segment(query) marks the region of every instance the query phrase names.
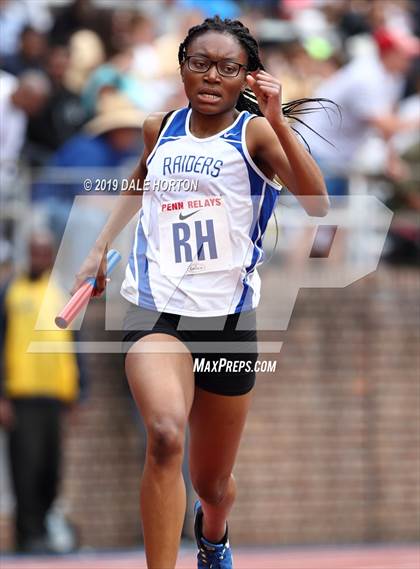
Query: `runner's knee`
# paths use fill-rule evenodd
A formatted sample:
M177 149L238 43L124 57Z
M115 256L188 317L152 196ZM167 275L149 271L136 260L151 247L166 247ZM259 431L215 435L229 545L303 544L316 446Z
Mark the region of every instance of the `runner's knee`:
M147 426L148 442L147 446L148 454L158 466L165 465L174 461L182 461L184 447L185 427L181 422L174 419L156 419Z
M198 476L192 478L192 482L195 490L199 497L205 502L209 504L216 505L220 503L225 497L228 491L230 475L214 479L210 479Z

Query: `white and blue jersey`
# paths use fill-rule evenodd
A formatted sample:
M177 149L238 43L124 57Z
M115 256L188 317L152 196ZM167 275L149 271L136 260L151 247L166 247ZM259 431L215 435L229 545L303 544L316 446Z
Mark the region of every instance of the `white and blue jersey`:
M244 110L227 129L207 138L197 138L189 131L191 109L184 108L174 112L163 129L147 161L148 173L144 183L144 193L132 249L120 293L128 300L146 309L188 316L221 316L253 309L258 305L260 294L260 278L256 268L263 258L262 239L281 187L265 176L252 161L247 149L245 139L246 124L255 116Z

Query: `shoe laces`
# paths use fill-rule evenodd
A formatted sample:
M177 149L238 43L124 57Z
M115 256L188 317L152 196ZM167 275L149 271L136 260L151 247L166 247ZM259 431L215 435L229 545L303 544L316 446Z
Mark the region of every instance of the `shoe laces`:
M220 569L220 565L219 561L223 561L225 558L226 546L225 544L222 550L210 550L203 547L199 547L199 551L198 555L200 560L205 564L209 564L209 569Z

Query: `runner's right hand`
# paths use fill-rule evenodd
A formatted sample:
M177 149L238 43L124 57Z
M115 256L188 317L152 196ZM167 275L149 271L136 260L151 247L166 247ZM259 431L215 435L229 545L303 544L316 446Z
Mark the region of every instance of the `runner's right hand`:
M105 290L107 282L111 279L105 277L107 270L106 261L108 249L107 247L101 250L94 248L89 254L81 266L76 276L71 292L71 296L81 287L88 278L96 278L96 285L91 296L97 297L102 295Z

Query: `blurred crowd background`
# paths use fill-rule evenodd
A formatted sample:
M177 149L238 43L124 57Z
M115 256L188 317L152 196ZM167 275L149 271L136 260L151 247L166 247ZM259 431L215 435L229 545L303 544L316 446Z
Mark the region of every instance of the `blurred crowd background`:
M406 213L402 226L392 232L385 255L390 261L415 263L418 252L417 233L408 213L419 210L418 184L419 46L415 44L419 23L419 2L412 0L283 0L121 1L116 8L109 2L82 0L74 1L1 1L0 22L2 30L0 45L2 124L1 128L2 224L0 259L24 259L19 229L28 203L40 223L48 223L58 240L62 236L75 194L83 194L82 176L95 167L95 178L99 178L98 167L104 168L102 178L115 179L118 167L125 175L141 150L141 123L147 113L178 108L187 104L179 76L178 47L190 26L218 12L222 17L240 18L258 40L267 70L282 81L284 102L310 96L327 96L341 106L342 118L321 111L307 117L307 122L337 147L337 152L304 127L300 130L310 144L311 150L332 180L329 188L331 195L369 192L379 197L395 211ZM93 236L104 219L97 215L98 204L80 214L80 226L90 227ZM353 173L369 176L371 188L361 190L361 181L353 192L343 179Z
M19 294L29 298L38 275L51 268L64 231L68 231L66 245L67 279L83 258L105 220L110 207L103 190L79 207L72 227L65 229L76 196L86 195L83 179L110 181L101 190L115 189L113 181L127 176L142 151L141 126L147 113L175 109L187 104L179 76L178 47L190 27L213 15L241 20L258 40L266 70L281 81L284 102L311 96L326 96L340 104L342 117L327 115L332 136L339 154L304 127L298 126L324 171L331 196L375 195L395 213L380 263L394 270L357 292L362 323L353 323L353 302L347 294L349 312L342 316L342 325L356 334L370 327L365 318L372 287L386 299L382 308L374 307L370 324L390 331L398 324L393 346L406 345L405 359L393 364L395 385L413 371L415 350L415 295L418 290L420 189L419 182L419 68L420 2L413 0L185 0L0 0L0 221L0 283L2 287L2 313L9 325L2 330L3 354L13 352L14 375L31 375L34 384L29 387L3 377L0 417L7 433L15 429L16 414L30 412L23 438L23 457L19 457L17 438L2 450L9 449L14 490L25 508L32 508L32 519L14 507L9 485L4 485L0 524L10 529L15 509L18 513L17 530L6 530L0 546L12 548L14 534L16 547L24 551L44 551L46 530L58 533L62 549L75 547L68 528L57 513L64 504L82 528L80 544L102 546L134 545L141 539L130 487L135 494L143 435L121 381L116 388L109 374L123 374L92 355L85 362L48 360L36 372L33 361L20 368L19 354L29 337L15 332L35 320L41 296L33 294L33 311L19 301ZM370 457L357 480L368 484L350 504L361 503L361 509L352 520L353 528L333 522L318 532L293 519L282 533L285 542L346 541L377 539L414 540L416 512L399 513L389 528L380 533L381 517L386 510L370 476L381 477ZM90 409L66 436L66 482L60 486L61 441L59 436L37 455L42 463L47 455L52 465L48 473L36 471L29 485L25 444L36 436L32 425L39 422L33 408L11 408L7 399L45 399L45 392L34 386L38 375L59 365L72 372L65 395L47 386L47 397L56 400L51 423L46 420L45 406L37 409L45 421L46 432L61 431L62 406L74 408L87 397L86 384L91 384ZM364 402L354 416L355 424L372 425L373 390L367 387L370 352L361 338L355 364L328 359L317 362L319 373L345 373L355 365L351 392L329 392L332 405L348 396ZM100 453L104 479L115 480L119 462L127 467L119 476L125 479L126 495L113 486L120 511L113 513L114 525L102 506L107 487L89 494L98 509L83 510L89 479L101 476L94 464L85 464L91 454ZM256 515L255 530L237 524L237 537L247 543L277 543L281 541L273 527L263 535L264 516L246 496L239 509L243 518ZM413 400L413 382L383 397L400 397L400 406L411 419L409 468L414 468L416 457L414 431L419 419ZM323 320L326 331L332 328L325 314L313 313L309 300L299 322L310 329L315 319ZM410 494L416 475L401 483L401 494L408 492L418 507L418 494ZM267 386L260 412L276 398L272 386ZM305 114L305 121L324 134L323 125ZM49 479L49 492L36 489L34 479L40 475L43 487ZM277 251L291 249L286 230ZM400 301L414 320L401 322ZM86 323L92 335L98 326L95 316ZM123 411L115 412L109 394L122 404ZM370 519L364 508L384 507ZM42 504L35 504L29 493L43 494ZM252 472L246 461L239 466L246 477ZM301 356L291 351L289 365L298 362ZM80 389L74 386L78 376L86 376ZM366 430L367 440L374 454L375 442ZM257 445L257 421L250 427ZM325 300L326 304L342 306L339 300ZM124 438L128 449L116 452ZM22 270L30 281L17 281ZM320 507L309 516L324 516ZM337 453L347 445L337 440ZM267 495L261 494L259 504L266 504ZM297 396L294 409L299 417L299 400ZM15 345L9 337L12 322ZM383 316L392 305L393 315ZM388 424L386 411L381 426ZM336 478L337 487L346 481ZM414 406L403 408L405 400ZM62 298L55 296L56 307Z
M398 50L386 34L390 31L408 42L418 33L419 3L412 0L279 0L123 1L116 8L107 2L9 1L1 1L0 65L2 70L1 113L1 162L3 215L0 256L3 260L15 252L15 258L23 259L23 251L14 245L21 243L19 228L27 203L50 225L58 239L63 232L74 196L83 192L80 168L111 168L105 177L114 178L115 168L122 166L125 174L141 150L140 130L144 114L181 107L187 103L179 77L178 47L190 26L218 12L222 17L241 18L258 40L267 70L282 81L284 101L317 95L328 96L342 107L344 125L341 139L318 124L323 135L339 146L338 155L303 128L313 150L330 174L341 160L349 170L376 178L372 191L395 211L417 212L419 207L418 186L418 138L419 74L417 46ZM408 221L388 242L387 256L392 260L414 262L418 251L414 225ZM382 58L383 54L394 50L398 64L387 63L387 74L375 72L372 57ZM380 112L387 120L368 130L353 124L368 118L369 106L371 115ZM359 59L365 63L346 77L338 72ZM362 107L348 110L343 90ZM394 123L397 118L413 123L411 131ZM343 195L340 181L336 182L331 194ZM339 152L344 145L357 147L357 151ZM340 125L336 115L331 127L338 132ZM87 211L83 220L88 226L93 217ZM101 221L95 213L94 233Z
M2 31L0 45L2 124L1 128L2 224L0 260L24 258L20 228L26 206L60 238L64 230L74 196L83 193L81 169L92 169L99 179L99 168L103 168L102 178L117 179L116 168L126 174L141 150L141 125L145 114L186 105L177 58L178 46L192 25L216 13L229 18L241 18L258 40L267 70L282 81L284 102L320 94L335 100L342 109L343 133L338 139L319 122L320 111L314 121L319 131L338 147L338 153L304 128L302 132L309 140L312 151L326 169L326 175L340 176L335 170L341 160L348 172L364 174L376 183L370 188L353 187L353 193L370 192L377 195L395 211L417 212L419 208L418 185L418 143L419 69L418 46L399 50L386 35L389 31L410 41L418 34L419 2L412 0L365 1L361 0L283 0L235 1L231 0L119 2L117 8L109 2L74 1L1 1L0 22ZM386 255L392 261L415 262L418 252L418 235L408 215L388 240ZM387 74L378 74L373 60L394 48L397 62L387 63ZM102 221L96 210L80 216L80 227L93 224L92 235ZM360 127L360 115L367 124L367 113L383 115L385 121ZM348 194L336 179L331 186L332 195ZM359 108L349 110L346 96L358 101ZM338 117L327 117L336 131L340 127ZM362 62L346 75L342 73L354 61ZM396 120L412 122L411 130L396 124ZM343 147L357 147L341 153Z

